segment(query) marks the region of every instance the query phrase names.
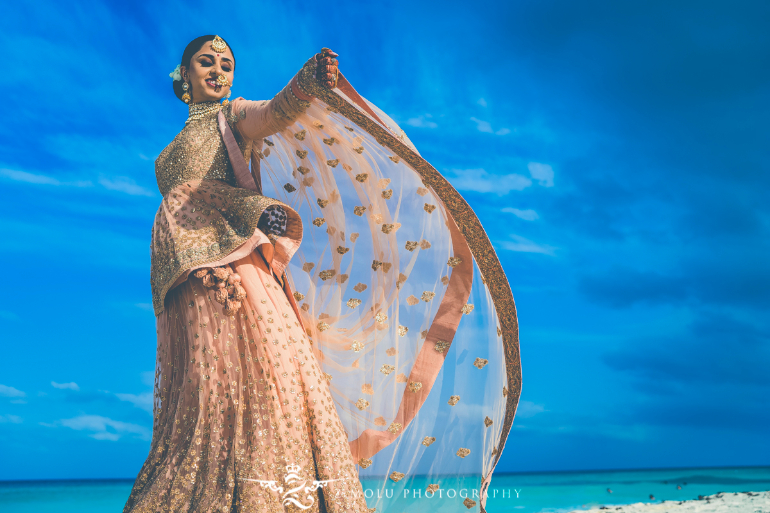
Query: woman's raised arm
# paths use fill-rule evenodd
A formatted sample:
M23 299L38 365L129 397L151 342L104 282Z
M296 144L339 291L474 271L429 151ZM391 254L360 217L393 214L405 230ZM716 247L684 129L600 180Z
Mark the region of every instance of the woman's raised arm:
M258 140L276 133L284 129L290 125L308 108L313 97L301 89L297 74L274 98L268 101L251 101L240 98L233 100L231 108L231 121L235 121L235 127L244 138ZM336 85L338 67L337 54L325 48L307 62L316 66L316 79L326 87L333 89Z

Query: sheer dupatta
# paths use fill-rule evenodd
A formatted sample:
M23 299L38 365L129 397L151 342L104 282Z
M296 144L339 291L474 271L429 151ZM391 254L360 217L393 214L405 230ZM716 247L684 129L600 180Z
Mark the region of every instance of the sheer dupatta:
M347 433L369 504L381 512L397 506L404 511L485 511L486 493L512 424L522 385L515 304L504 271L480 222L464 199L419 153L403 131L385 113L359 95L342 75L334 91L316 85L312 60L299 73L299 85L315 97L307 111L288 128L265 139L252 158L253 179L240 153L229 152L240 184L280 200L298 212L305 226L302 244L286 269L305 329L312 340L315 354L330 383L336 407ZM219 123L229 151L234 141L225 122Z

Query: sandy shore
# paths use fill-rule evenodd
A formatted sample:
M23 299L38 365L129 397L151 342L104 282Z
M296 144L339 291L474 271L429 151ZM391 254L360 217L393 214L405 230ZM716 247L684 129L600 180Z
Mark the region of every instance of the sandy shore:
M763 492L721 493L709 496L703 496L702 499L682 501L666 501L651 503L637 503L625 505L610 505L584 510L575 510L570 513L614 513L662 513L666 512L683 513L770 513L770 491Z

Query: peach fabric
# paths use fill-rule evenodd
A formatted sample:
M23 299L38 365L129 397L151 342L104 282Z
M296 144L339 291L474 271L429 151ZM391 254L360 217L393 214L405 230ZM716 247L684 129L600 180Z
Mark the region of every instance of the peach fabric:
M167 294L165 310L157 317L158 339L154 419L174 419L154 428L151 452L139 475L124 511L140 512L171 511L245 511L278 512L293 511L368 512L345 430L336 412L326 381L296 314L296 307L256 251L230 264L241 277L247 296L238 315L225 316L222 305L213 300L213 291L204 287L201 280L192 276ZM286 492L304 481L308 487L316 480L334 480L318 491ZM284 483L290 465L296 465L299 483ZM275 481L285 492L273 492L263 481Z

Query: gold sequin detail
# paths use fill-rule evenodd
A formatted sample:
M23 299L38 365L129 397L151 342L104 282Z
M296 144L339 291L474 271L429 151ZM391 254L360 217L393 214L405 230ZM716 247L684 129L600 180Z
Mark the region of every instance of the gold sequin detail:
M365 211L366 211L366 207L361 206L357 206L355 207L354 208L354 214L358 216L362 216Z
M319 276L322 280L326 281L336 275L336 271L332 269L333 270L327 270L319 272Z
M419 243L415 241L407 241L405 245L405 249L410 252L417 248L419 245Z
M467 315L471 313L474 309L474 305L472 304L467 304L463 306L461 310L463 314Z
M315 218L311 223L317 227L318 227L322 226L325 222L325 218L321 217L317 218Z
M393 434L397 434L400 429L401 429L402 425L401 423L392 422L388 428L387 430Z
M388 189L384 191L383 190L381 194L384 199L389 199L392 197L393 191L392 189Z
M463 458L470 454L470 449L464 448L459 448L456 454L460 457Z
M363 469L368 468L372 463L372 459L362 458L358 461L358 463Z
M318 198L317 200L317 204L322 208L324 208L330 202L327 200L323 200L325 199Z
M484 423L487 428L491 426L493 423L492 419L487 416L485 416L484 421Z
M336 249L337 253L341 255L342 255L346 254L349 250L349 248L341 246L338 246Z
M359 410L363 411L365 409L370 405L369 401L366 400L362 398L361 398L356 402L356 406Z
M410 391L415 393L422 389L422 383L420 382L412 382L407 386Z
M433 292L427 291L423 291L421 299L425 302L429 302L434 298L436 294Z
M295 191L296 189L294 186L288 183L284 185L284 189L289 193L291 193Z
M486 359L480 358L476 358L473 364L475 366L480 369L482 369L486 364L487 366L488 360Z
M298 301L302 301L304 298L305 297L302 293L294 291L293 295L297 302Z
M355 308L359 306L362 302L360 299L354 298L352 298L347 301L347 306L351 308Z
M397 331L398 335L402 337L406 336L406 335L408 331L408 327L399 325L397 329Z
M353 287L355 291L360 293L367 289L367 285L366 285L362 283L358 283L357 285Z
M462 263L462 258L458 257L450 257L447 262L447 265L453 268Z
M394 371L395 367L391 365L385 364L383 364L380 369L380 372L386 375L388 375Z
M450 346L450 342L449 342L441 340L437 341L434 347L434 348L437 352L442 353Z
M401 480L405 475L405 474L395 471L393 471L389 476L389 477L392 481L397 482Z
M369 175L365 173L361 173L361 174L356 175L355 179L359 182L363 183L364 182L367 180L368 176Z
M430 214L431 213L435 210L436 206L434 205L428 204L426 203L423 208L424 208L424 210Z
M449 400L448 403L449 404L452 406L456 405L459 401L460 400L460 396L458 395L452 395Z
M436 440L436 438L431 436L427 436L422 440L421 444L427 447L434 443Z
M328 324L324 322L319 322L317 325L318 330L322 332L327 330L330 328L329 324Z

